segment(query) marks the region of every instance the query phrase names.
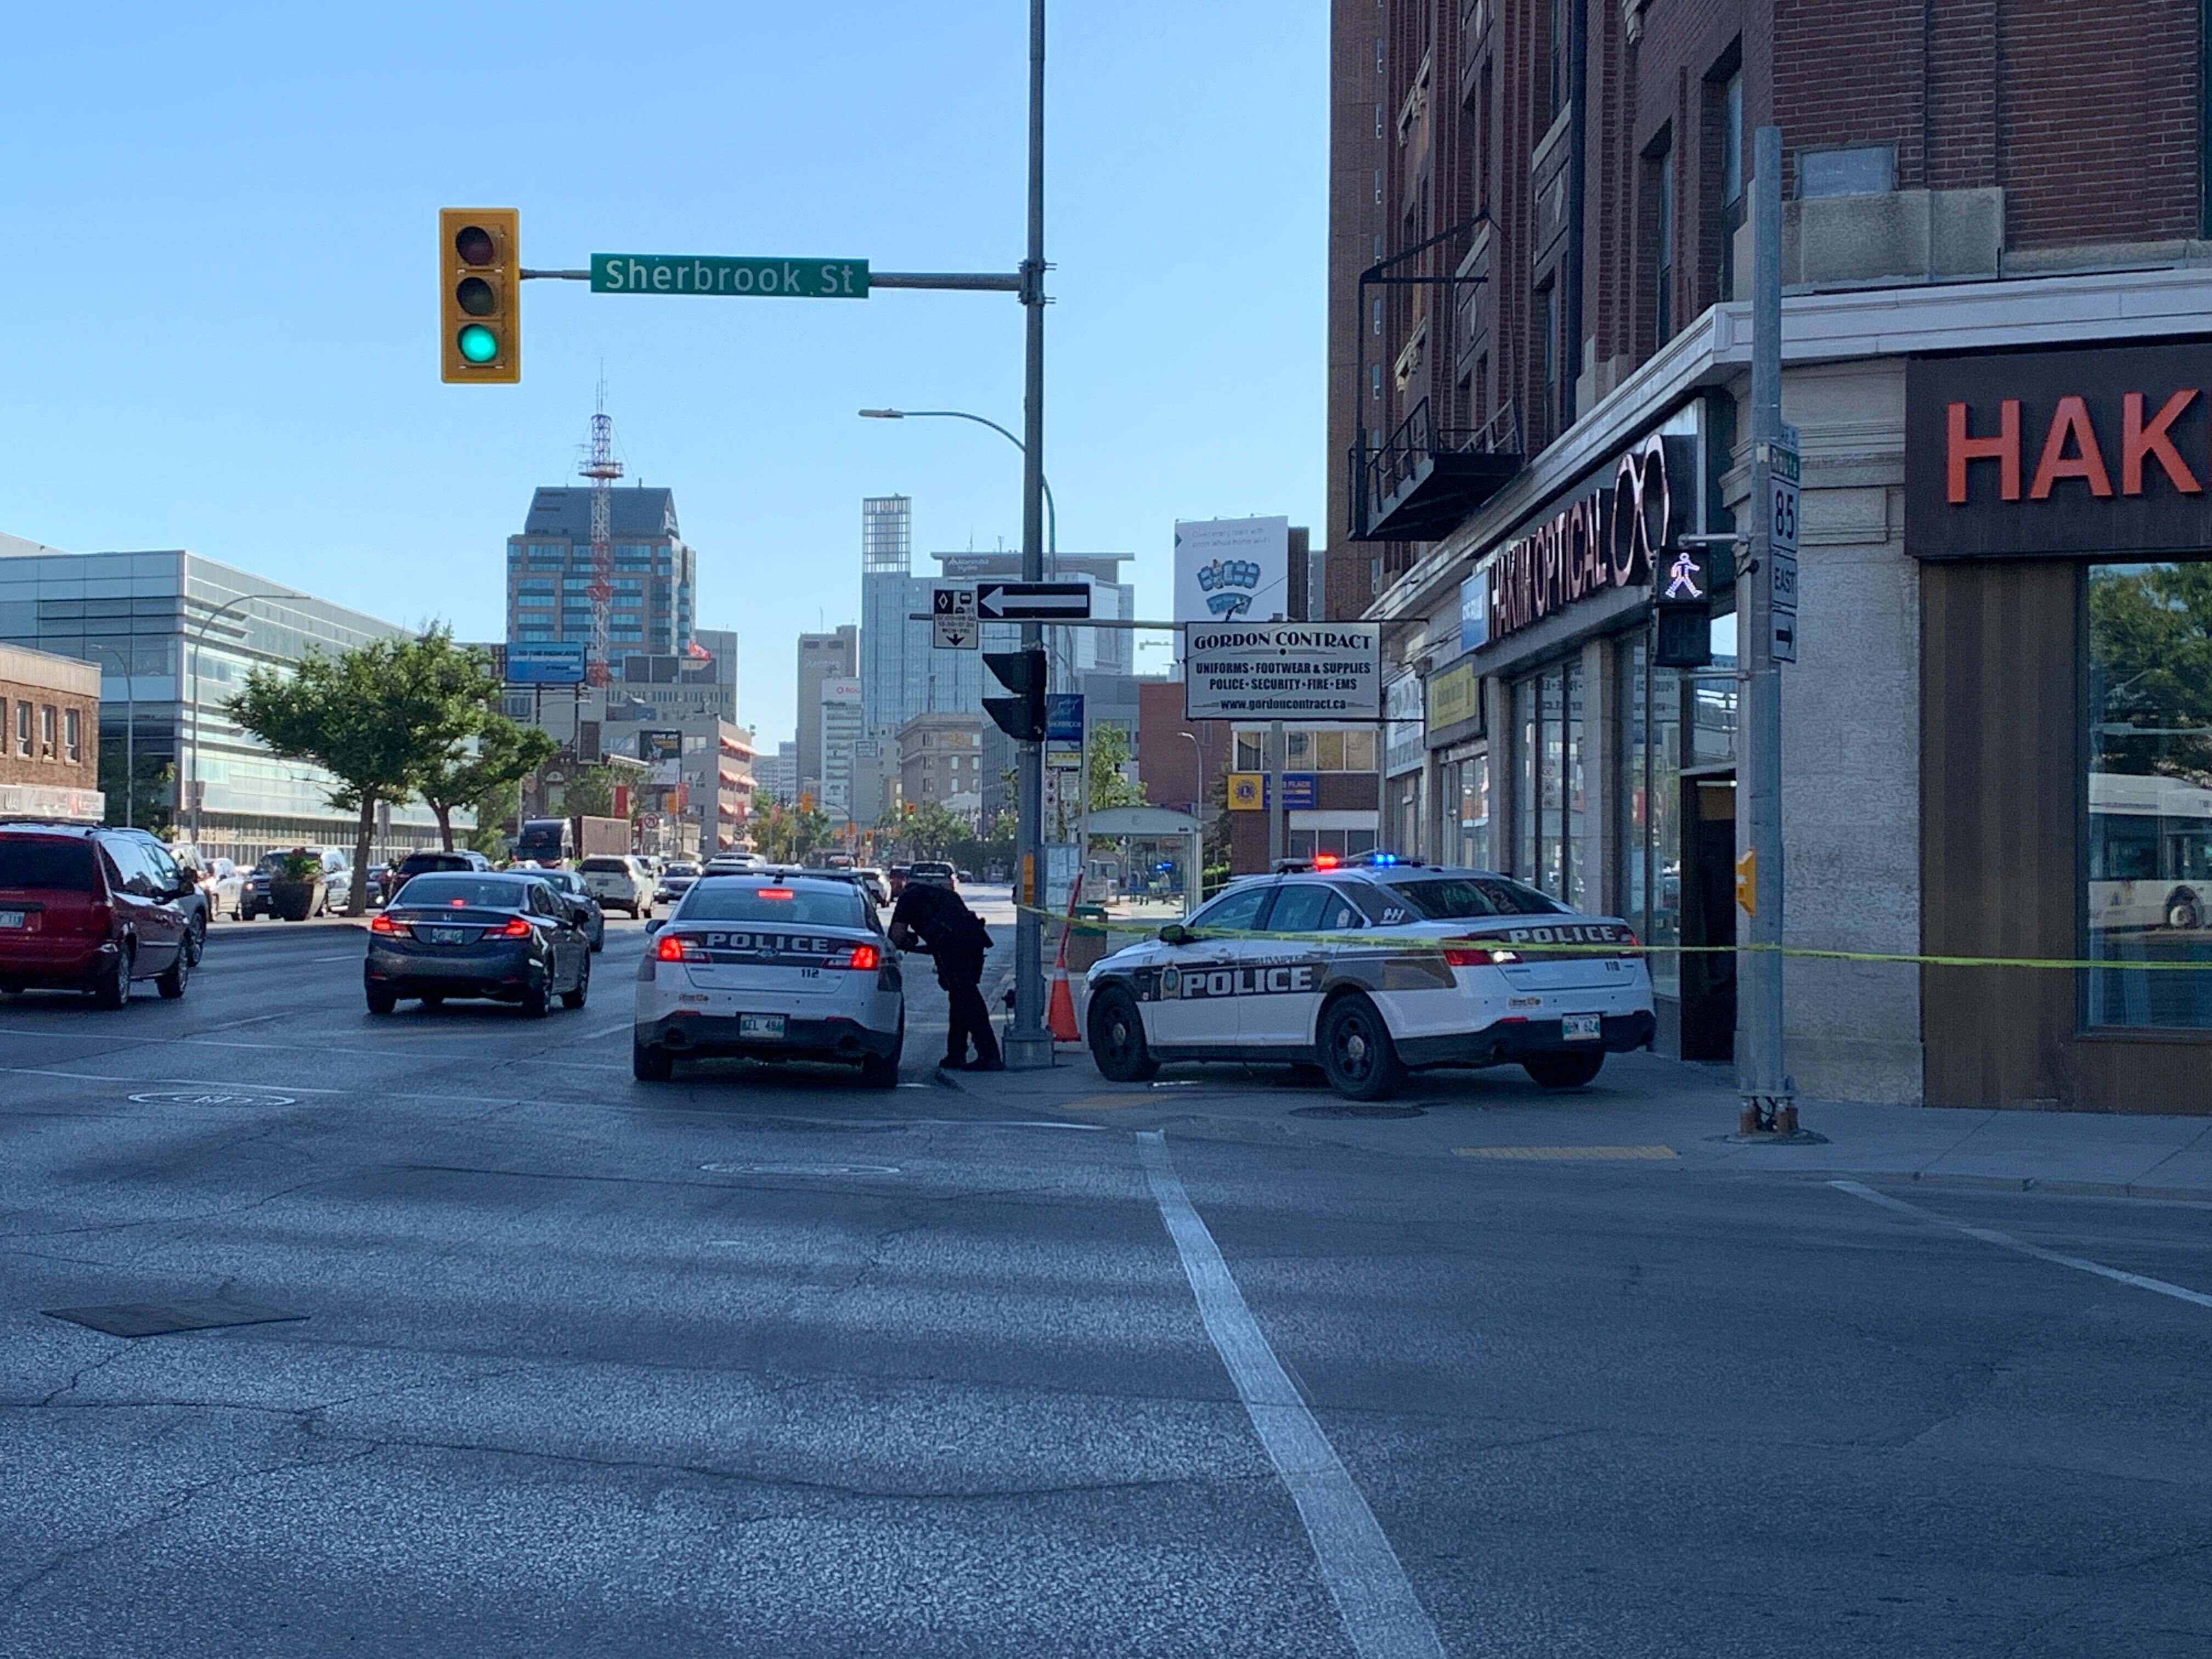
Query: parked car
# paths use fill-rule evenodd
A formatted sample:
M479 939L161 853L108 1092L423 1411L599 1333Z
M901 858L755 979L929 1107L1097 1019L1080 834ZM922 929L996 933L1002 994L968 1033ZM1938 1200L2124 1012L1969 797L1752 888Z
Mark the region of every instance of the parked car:
M126 828L113 833L135 838L154 866L157 887L176 895L174 902L185 914L191 928L187 948L195 966L202 957L212 908L211 900L201 886L199 866L202 861L197 848L185 843L173 847L143 829Z
M537 872L436 872L412 878L397 902L370 921L363 977L367 1006L371 1015L389 1015L402 998L416 998L433 1006L452 997L490 999L517 1003L532 1018L545 1016L556 994L568 1009L585 1006L590 982L591 951L570 908Z
M165 1000L184 996L193 967L191 915L179 900L198 890L170 860L157 866L141 835L79 825L18 823L0 826L0 993L12 996L32 987L82 991L102 1008L119 1008L128 1001L133 982L151 978Z
M211 915L219 919L225 916L237 919L246 877L246 871L228 857L220 857L209 861L200 878L200 884L208 896Z
M636 856L602 855L589 856L580 860L577 870L585 888L602 909L621 909L635 919L652 914L657 883Z
M578 872L563 870L542 872L540 878L568 902L580 927L584 930L591 950L596 953L605 949L605 920L603 908Z
M240 920L250 921L264 914L274 914L270 895L270 883L282 860L295 853L312 854L319 860L321 872L316 878L317 890L309 908L309 916L344 912L349 903L352 872L347 854L334 847L286 848L264 854L246 879L240 908Z
M874 903L879 908L890 903L890 885L884 871L876 866L858 866L851 872L860 879Z

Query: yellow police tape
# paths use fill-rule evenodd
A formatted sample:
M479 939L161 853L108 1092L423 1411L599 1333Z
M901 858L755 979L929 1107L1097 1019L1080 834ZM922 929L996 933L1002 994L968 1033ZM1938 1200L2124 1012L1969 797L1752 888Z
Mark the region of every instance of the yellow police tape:
M2212 958L2198 961L2160 961L2072 958L2029 958L1842 951L1751 943L1711 945L1638 943L1634 945L1522 941L1498 941L1519 954L1589 957L1712 954L1775 954L1791 958L1939 967L1984 967L2069 970L2073 969L2212 971ZM1378 942L1358 929L1316 934L1208 927L1199 936L1206 939L1245 939L1342 945ZM1486 936L1474 935L1463 939L1397 938L1389 941L1398 949L1414 952L1486 946ZM1156 934L1158 927L1110 919L1075 918L1076 928L1137 936ZM1018 903L1014 908L1051 922L1068 922L1066 914Z

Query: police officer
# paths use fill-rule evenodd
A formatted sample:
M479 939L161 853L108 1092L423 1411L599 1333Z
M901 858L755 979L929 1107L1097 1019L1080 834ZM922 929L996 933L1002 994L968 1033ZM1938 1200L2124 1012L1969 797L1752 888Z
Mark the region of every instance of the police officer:
M950 1022L943 1068L994 1072L1005 1069L988 1012L980 993L980 981L990 939L983 923L950 888L909 879L903 884L890 920L888 936L902 950L919 950L933 957L939 982L947 994ZM971 1037L976 1055L971 1063L965 1059Z

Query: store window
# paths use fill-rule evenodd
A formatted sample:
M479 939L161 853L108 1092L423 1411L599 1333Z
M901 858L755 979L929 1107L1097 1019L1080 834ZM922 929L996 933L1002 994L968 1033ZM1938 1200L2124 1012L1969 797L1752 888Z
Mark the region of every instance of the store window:
M1516 863L1513 872L1573 908L1583 908L1589 896L1584 854L1588 794L1585 765L1588 756L1581 659L1572 658L1516 684L1512 691L1516 743Z
M1680 995L1680 957L1666 947L1680 944L1682 882L1680 838L1682 680L1678 672L1651 668L1649 638L1641 635L1620 646L1620 683L1622 688L1620 775L1614 792L1620 819L1617 839L1622 863L1619 883L1621 911L1645 943L1662 948L1648 960L1656 993L1668 996Z
M2092 565L2087 572L2087 849L2085 890L2087 957L2118 963L2212 963L2212 562ZM2093 969L2087 975L2087 1018L2092 1026L2212 1030L2212 974L2134 968Z
M1691 764L1701 766L1732 763L1735 760L1738 695L1734 673L1738 665L1736 617L1731 612L1713 617L1710 625L1711 663L1693 678L1692 715L1689 742Z
M1487 756L1479 755L1440 766L1438 862L1462 867L1487 870L1494 868L1489 814L1489 774Z

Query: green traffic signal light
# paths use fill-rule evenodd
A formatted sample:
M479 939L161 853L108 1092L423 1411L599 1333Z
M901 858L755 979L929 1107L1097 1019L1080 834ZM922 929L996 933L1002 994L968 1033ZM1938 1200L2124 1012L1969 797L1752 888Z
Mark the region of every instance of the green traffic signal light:
M480 324L471 324L460 330L457 337L457 346L461 356L470 363L481 364L492 362L498 356L498 339L491 330Z

